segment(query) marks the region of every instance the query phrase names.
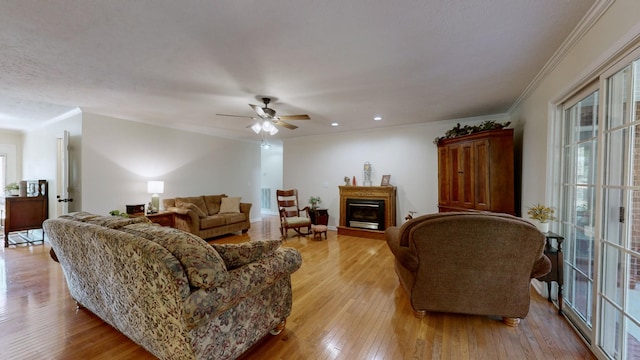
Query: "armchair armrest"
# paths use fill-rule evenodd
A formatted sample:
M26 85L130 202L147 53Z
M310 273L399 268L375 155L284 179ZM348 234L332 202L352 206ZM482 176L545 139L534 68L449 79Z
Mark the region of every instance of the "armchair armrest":
M547 256L543 254L542 256L535 261L533 267L531 275L531 278L538 278L543 276L547 274L551 271L552 265L550 260Z
M385 231L385 238L389 247L397 261L404 267L412 271L417 271L419 263L417 254L407 246L401 243L403 228L393 226L387 228Z

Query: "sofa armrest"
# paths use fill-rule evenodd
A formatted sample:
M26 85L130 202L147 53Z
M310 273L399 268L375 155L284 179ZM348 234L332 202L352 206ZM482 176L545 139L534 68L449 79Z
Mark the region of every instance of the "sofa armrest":
M282 242L281 240L265 240L261 241L252 241L234 244L211 244L221 257L229 270L257 261L265 257L270 255L280 247Z
M249 218L249 216L252 205L251 203L240 203L240 212L246 214L247 218L248 220Z
M185 300L184 320L188 330L192 329L211 318L235 306L243 300L258 293L272 285L284 276L288 276L300 268L302 262L302 258L298 250L286 246L275 251L270 255L230 271L228 280L223 284L212 289L200 289L194 292Z
M181 230L192 233L197 235L199 233L200 221L199 215L195 213L195 211L186 208L178 207L170 207L165 210L175 212L174 219L174 227Z

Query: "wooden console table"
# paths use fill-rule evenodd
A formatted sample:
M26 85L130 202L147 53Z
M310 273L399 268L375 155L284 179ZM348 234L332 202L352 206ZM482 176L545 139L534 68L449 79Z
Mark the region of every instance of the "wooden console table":
M41 181L42 191L38 196L7 196L5 201L6 215L4 229L4 247L9 247L9 233L19 231L38 229L42 229L42 224L48 217L48 194L46 182ZM42 239L33 240L27 239L20 243L44 242L44 234Z

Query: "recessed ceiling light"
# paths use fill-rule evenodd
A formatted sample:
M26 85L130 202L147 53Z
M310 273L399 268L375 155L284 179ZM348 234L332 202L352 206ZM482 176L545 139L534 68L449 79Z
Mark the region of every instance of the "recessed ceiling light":
M374 117L375 122L376 121L379 121L383 119L381 118L383 117L378 116Z
M339 124L336 122L332 122L334 123L331 123L332 128L333 127L337 127Z

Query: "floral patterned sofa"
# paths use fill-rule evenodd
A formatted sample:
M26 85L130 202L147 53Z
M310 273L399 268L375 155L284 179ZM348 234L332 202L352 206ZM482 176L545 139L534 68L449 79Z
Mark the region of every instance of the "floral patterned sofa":
M53 250L52 254L60 263L72 297L82 306L88 309L160 359L232 359L239 356L268 333L281 330L292 308L291 276L302 264L300 253L295 249L281 246L280 240L255 241L236 244L209 244L197 236L175 229L152 224L145 218L122 218L79 212L47 220L43 227Z

